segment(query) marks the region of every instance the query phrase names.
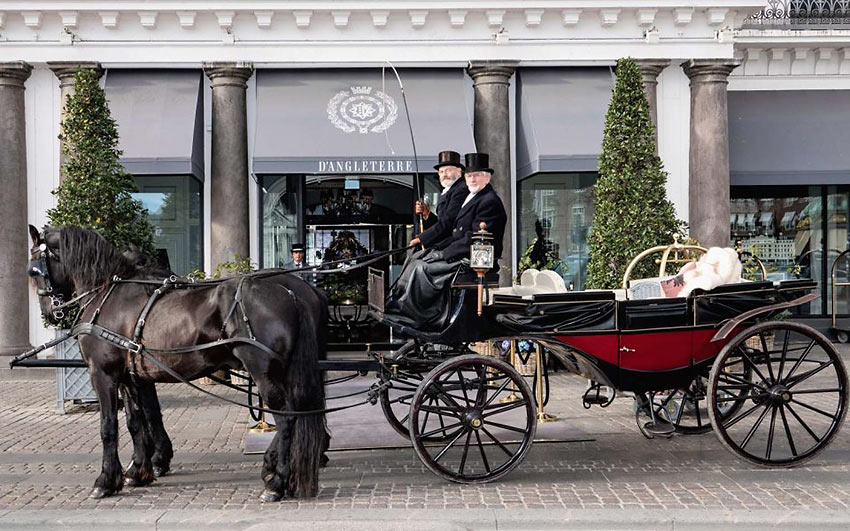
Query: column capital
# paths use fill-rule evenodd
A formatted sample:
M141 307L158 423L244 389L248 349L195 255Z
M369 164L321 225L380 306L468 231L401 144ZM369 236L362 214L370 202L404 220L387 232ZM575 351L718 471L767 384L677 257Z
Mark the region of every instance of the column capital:
M692 84L701 83L728 83L728 76L734 69L742 64L741 59L692 59L681 63L681 67L689 78Z
M96 71L99 79L102 76L104 71L100 63L96 62L47 62L47 66L52 70L60 82L60 87L73 86L77 69L90 69Z
M637 59L635 61L639 68L643 77L644 83L651 82L657 82L657 77L666 67L670 65L670 60L650 59Z
M254 74L254 67L252 63L248 62L210 62L203 64L203 70L212 83L213 88L221 86L236 86L244 89L247 88L247 80Z
M15 62L0 62L0 86L9 86L23 89L25 81L29 78L33 67L27 63L20 60Z
M514 74L519 63L518 61L498 60L486 60L482 61L471 61L467 69L468 73L473 80L474 85L489 84L497 83L507 85L511 76Z

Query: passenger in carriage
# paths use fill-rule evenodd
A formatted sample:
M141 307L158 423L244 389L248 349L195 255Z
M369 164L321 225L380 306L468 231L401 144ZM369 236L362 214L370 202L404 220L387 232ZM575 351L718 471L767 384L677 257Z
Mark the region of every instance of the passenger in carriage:
M468 194L468 189L465 182L462 178L464 167L462 163L460 154L454 151L447 150L438 154L438 163L434 167L438 172L439 181L443 189L436 206L437 213L432 213L427 205L422 200L417 200L415 206L416 213L422 215L425 229L419 236L411 240L409 246L416 246L422 244L426 249L433 247L449 236L454 222L463 202Z
M465 154L465 181L468 191L447 236L420 252L410 261L392 290L387 305L387 311L396 314L390 318L420 330L440 330L446 323L449 311L450 283L461 266L464 259L468 259L474 233L478 231L481 222L486 223L487 229L494 236L494 259L498 259L502 252L502 241L507 220L507 215L501 200L490 184L493 172L489 165L489 155L482 153ZM493 269L498 272L498 264Z

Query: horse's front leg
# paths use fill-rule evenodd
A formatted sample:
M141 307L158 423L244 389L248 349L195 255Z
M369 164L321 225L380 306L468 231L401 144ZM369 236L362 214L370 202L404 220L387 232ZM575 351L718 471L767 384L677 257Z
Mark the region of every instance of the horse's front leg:
M126 418L127 426L133 441L133 457L130 465L124 475L124 483L129 486L142 486L152 483L155 478L151 461L151 456L153 452L153 442L150 437L146 418L141 406L141 402L137 386L132 381L123 386Z
M91 375L92 384L99 400L101 421L100 431L103 449L102 468L101 473L96 480L90 497L97 499L115 494L120 491L123 485L122 467L118 455L118 423L117 419L118 399L118 382L116 378L99 370L94 370Z
M145 426L149 436L153 443L153 454L151 458L154 476L159 477L168 473L170 469L170 463L173 457L173 449L172 444L163 424L161 410L154 382L138 381L137 386L139 399L145 422Z

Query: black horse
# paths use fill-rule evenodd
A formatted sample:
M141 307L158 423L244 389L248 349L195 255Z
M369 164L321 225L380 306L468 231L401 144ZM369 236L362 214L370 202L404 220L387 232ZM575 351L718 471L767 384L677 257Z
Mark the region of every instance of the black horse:
M327 328L329 318L328 299L325 293L310 283L303 281L299 275L281 271L277 274L271 274L267 269L262 276L263 281L277 284L293 292L307 310L307 317L310 321L310 329L315 333L319 351L319 359L324 360L327 356L327 334L323 333ZM172 445L161 419L161 412L155 386L152 383L136 387L144 414L140 417L153 448L152 460L154 475L159 478L170 470L170 461L173 455ZM142 278L161 280L176 275L173 271L159 264L131 243L122 254L138 272ZM263 478L274 472L276 466L277 452L266 452L264 461ZM323 467L328 461L326 454L330 444L331 436L326 427L325 440L321 462ZM273 439L269 448L276 448L279 442ZM126 482L133 482L128 477Z
M125 483L142 486L154 480L152 432L161 429L161 435L166 439L152 382L178 382L172 372L190 381L224 368L243 368L251 374L267 406L274 410L315 411L324 409L324 390L318 365L319 349L315 324L320 320L294 291L278 283L248 276L184 289L172 289L160 297L146 316L142 344L153 351L196 345L227 339L253 337L267 349L240 340L206 349L177 354L132 353L98 337L83 335L78 340L101 406L101 436L104 448L103 467L91 495L97 498L117 493ZM95 232L73 227L46 230L42 235L30 225L33 244L28 272L36 280L43 317L55 324L55 297L91 293L82 302L81 322L91 322L125 337L132 337L139 318L156 285L113 282L116 277L127 281L154 276L129 261L112 245ZM303 497L317 494L319 462L327 444L324 413L304 415L274 415L278 432L265 457L263 501L275 501L286 495ZM123 475L117 452L117 410L119 386L128 402L127 422L134 444L133 463ZM231 311L238 290L241 295L243 313Z

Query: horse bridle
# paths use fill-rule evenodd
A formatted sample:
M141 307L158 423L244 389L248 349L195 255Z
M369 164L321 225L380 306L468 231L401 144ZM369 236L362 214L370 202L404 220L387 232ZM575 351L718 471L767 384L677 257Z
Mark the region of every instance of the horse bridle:
M37 292L38 297L49 297L51 302L53 318L59 321L65 318L64 306L65 307L63 294L55 292L53 282L50 273L48 261L48 257L56 261L60 261L59 257L47 244L42 237L42 241L38 246L38 257L32 252L30 262L27 273L31 278L41 278L45 287L38 287Z

